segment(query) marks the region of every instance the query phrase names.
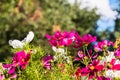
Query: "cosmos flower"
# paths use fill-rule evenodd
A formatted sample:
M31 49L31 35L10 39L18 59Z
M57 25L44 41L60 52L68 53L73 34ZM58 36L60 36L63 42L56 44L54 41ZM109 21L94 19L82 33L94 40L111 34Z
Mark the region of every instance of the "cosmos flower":
M33 39L34 38L34 34L31 30L28 34L22 41L18 40L14 39L16 40L9 40L9 45L13 47L14 48L23 48L23 47L26 43L30 43Z
M82 37L81 38L77 32L75 35L75 46L74 47L76 48L84 46L87 46L91 43L96 41L96 36L93 36L89 34L86 34Z
M95 51L99 52L97 51L102 51L106 49L110 46L112 45L113 47L113 42L111 41L104 40L97 43L99 44L95 45L94 46Z
M82 59L82 57L83 59L85 55L84 54L82 50L79 50L78 53L78 57L75 57L75 60L78 61Z
M52 46L58 47L63 46L70 46L74 40L74 31L68 32L65 31L61 33L62 32L56 31L58 32L54 32L56 33L52 36L51 36L48 34L46 34L46 37L51 45Z
M120 70L120 63L116 63L117 60L116 59L112 59L110 63L107 64L108 68L108 69L115 70Z
M87 68L82 68L78 67L75 73L75 77L77 78L83 76L85 76L89 73Z
M5 78L4 74L0 73L0 80L4 80Z
M46 69L51 69L51 65L50 61L54 59L53 58L51 55L46 55L48 56L44 56L42 59L43 65Z
M120 47L119 47L115 50L114 55L115 56L120 59Z
M94 75L98 72L101 72L103 70L104 66L105 65L100 64L100 61L98 60L93 60L92 63L87 66L87 68L89 72L89 77L90 79L94 77L96 77L96 75Z
M16 70L15 72L16 68L16 64L12 63L13 64L4 64L2 65L4 69L5 68L7 71L7 72L10 76L10 78L16 78L17 77ZM15 74L16 76L14 76Z
M16 52L13 58L12 63L16 64L16 65L20 66L21 69L25 69L26 65L28 64L30 57L30 53L25 53L25 51L19 51L21 52Z

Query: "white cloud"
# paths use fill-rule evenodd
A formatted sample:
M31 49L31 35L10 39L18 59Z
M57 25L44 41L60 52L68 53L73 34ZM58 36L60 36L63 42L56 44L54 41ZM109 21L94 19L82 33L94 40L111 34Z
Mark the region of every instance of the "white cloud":
M114 19L115 20L117 16L118 12L117 14L117 11L113 11L110 7L109 2L109 0L77 0L78 2L79 4L80 2L80 9L85 9L85 8L89 11L93 10L91 9L96 9L96 14L102 16L103 16L109 19ZM75 0L68 0L69 2L73 4Z

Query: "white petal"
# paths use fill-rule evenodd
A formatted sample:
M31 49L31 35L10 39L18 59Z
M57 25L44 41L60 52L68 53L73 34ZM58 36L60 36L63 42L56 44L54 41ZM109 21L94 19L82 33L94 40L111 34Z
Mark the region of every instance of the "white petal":
M24 45L21 41L17 40L9 40L9 45L10 45L14 48L23 48L23 44Z
M120 71L115 71L114 73L115 77L116 77L120 78Z
M28 43L32 41L34 37L34 34L31 30L26 37L21 41L24 43Z
M114 76L114 72L111 70L107 70L106 73L106 77L108 77L113 78Z
M62 48L58 48L58 50L57 51L63 54L64 54L64 49Z
M57 48L53 46L52 47L53 51L56 52L57 50Z

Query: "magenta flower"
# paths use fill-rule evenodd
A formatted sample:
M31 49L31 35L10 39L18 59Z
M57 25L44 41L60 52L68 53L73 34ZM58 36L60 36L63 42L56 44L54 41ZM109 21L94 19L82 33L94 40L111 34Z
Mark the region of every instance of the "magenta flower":
M51 36L48 34L46 34L46 37L51 45L52 46L63 46L62 41L63 38L61 33L58 31L52 36Z
M96 36L93 36L89 34L86 34L82 37L81 38L77 32L75 35L75 48L77 48L83 46L87 46L91 43L96 41Z
M0 73L0 80L4 80L5 78L4 74Z
M115 56L120 59L120 47L118 49L117 47L117 51L116 49L114 55Z
M12 63L13 64L2 64L3 68L7 69L7 71L10 76L10 78L16 78L17 76L16 71L15 73L16 68L16 64ZM16 77L11 77L15 75L16 75Z
M91 43L96 41L96 36L93 37L93 36L89 34L85 34L83 37L83 41L84 45L88 44L87 45Z
M64 46L70 46L74 40L75 38L74 34L75 36L75 32L73 31L69 32L63 32L62 35L63 36L62 43Z
M65 32L61 33L58 31L52 36L51 36L48 34L46 34L46 37L51 45L56 47L63 46L67 46L71 45L74 40L74 31L69 32Z
M94 77L96 77L96 75L94 75L98 72L101 72L103 70L104 66L105 65L99 64L101 62L98 60L93 60L92 63L87 66L89 73L89 77L90 79Z
M89 73L87 68L82 68L78 67L75 73L75 77L77 78L81 76L85 76Z
M84 58L85 55L84 54L82 50L79 50L78 53L78 57L75 58L76 61L78 61Z
M105 40L102 41L97 43L99 44L95 45L94 46L95 51L98 51L96 52L101 51L102 51L106 49L110 46L113 45L113 42Z
M120 70L120 64L115 64L116 60L117 59L112 59L110 63L107 64L108 68L109 69L116 70Z
M42 59L43 65L46 69L51 69L51 66L50 61L54 59L53 58L51 55L46 55L48 56L44 56Z
M82 37L79 37L81 36L77 33L75 33L75 46L73 47L78 48L82 46L83 46L83 42Z
M25 68L29 61L30 57L30 53L25 53L25 51L19 51L21 52L16 52L13 58L12 63L13 63L17 65L22 69L26 69Z

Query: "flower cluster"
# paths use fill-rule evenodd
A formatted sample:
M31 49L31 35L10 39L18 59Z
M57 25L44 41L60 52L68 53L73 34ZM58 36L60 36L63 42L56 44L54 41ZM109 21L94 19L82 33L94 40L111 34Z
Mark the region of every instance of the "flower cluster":
M37 63L39 63L36 65L40 65L38 68L42 67L43 75L45 76L49 73L52 77L55 70L56 71L56 75L59 70L63 76L64 75L68 74L67 76L69 75L71 79L76 80L109 80L120 79L120 43L118 38L116 41L117 42L113 42L108 40L97 41L97 37L90 34L86 34L82 36L78 35L80 34L78 33L73 30L69 32L66 31L62 32L58 31L56 32L52 35L46 34L46 37L50 44L53 50L51 54L42 54L44 55L31 54L33 52L34 54L34 51L40 54L39 49L35 49L33 46L31 49L26 49L27 44L31 42L34 36L34 34L32 31L21 41L17 40L9 41L9 43L14 49L19 48L20 51L16 51L12 60L10 64L2 64L3 69L6 71L7 71L7 73L3 73L3 71L0 75L0 80L4 80L6 77L7 76L3 74L8 74L10 78L16 78L19 73L20 75L19 71L21 71L25 70L27 65L29 66L30 66L33 64L33 60L31 57L34 57L34 64L35 62L35 60L39 59ZM35 59L35 56L37 55L38 58ZM37 70L35 70L35 73L37 73ZM31 62L30 65L28 65L29 63L30 62ZM33 68L36 69L37 67ZM51 75L50 73L51 71Z
M12 63L10 64L5 64L1 65L4 67L2 68L5 68L10 76L10 78L16 78L17 76L16 70L19 68L21 70L25 69L25 68L29 61L30 57L30 53L31 52L27 53L24 51L19 51L21 52L16 52L12 60Z
M57 47L59 53L62 53L61 47L62 45L62 49L65 49L66 47L70 47L78 50L77 56L75 57L72 56L73 58L72 62L79 66L76 67L76 70L75 75L76 79L81 79L83 77L87 77L87 79L92 79L103 80L103 79L107 80L111 80L117 78L119 78L120 63L119 58L120 60L120 47L116 48L113 47L116 45L119 45L115 42L114 44L112 41L105 40L99 41L98 42L96 36L93 36L89 34L85 34L82 38L77 32L72 31L70 32L62 32L57 31L53 36L51 36L47 34L46 36L48 40L51 45L52 46ZM110 46L113 50L114 49L114 52L110 52L109 50ZM94 44L94 42L96 43L98 44ZM65 52L64 52L64 53L68 54Z

